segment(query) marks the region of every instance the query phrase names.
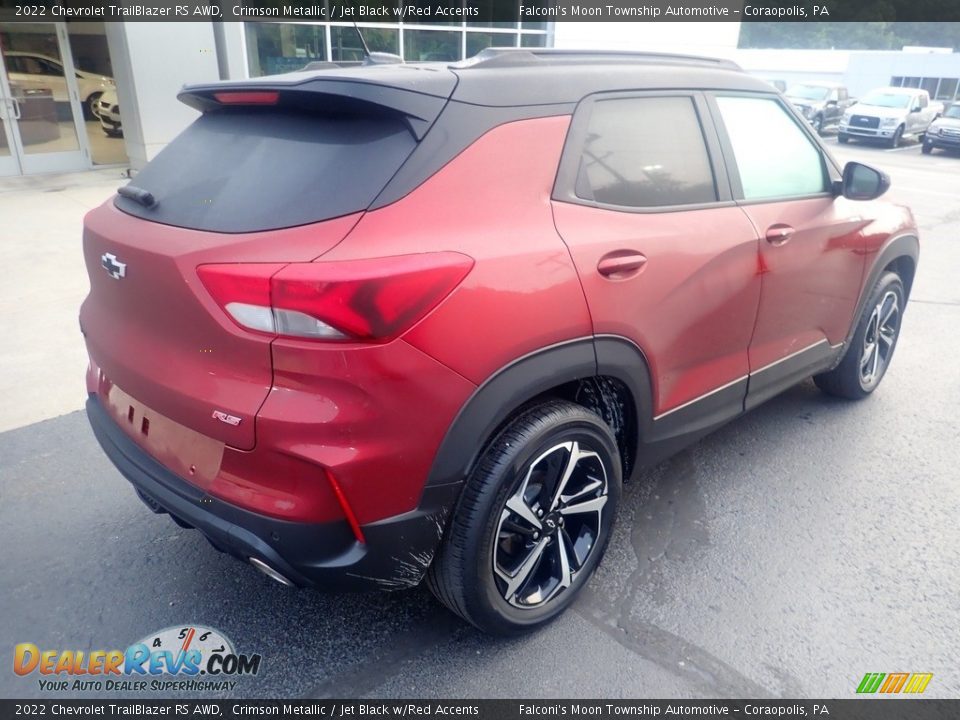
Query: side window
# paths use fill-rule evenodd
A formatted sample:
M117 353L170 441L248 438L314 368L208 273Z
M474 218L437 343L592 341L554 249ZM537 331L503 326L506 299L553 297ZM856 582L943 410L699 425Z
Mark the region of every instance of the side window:
M799 197L818 194L828 190L828 180L821 152L775 98L721 96L716 99L734 154L744 197L748 200L787 197Z
M38 75L43 74L43 70L40 64L35 58L27 56L22 56L20 59L21 72L25 74Z
M38 59L38 63L41 69L40 74L51 76L57 76L62 77L64 74L62 66L56 63L46 60Z
M578 197L600 203L627 207L646 208L704 203L717 201L717 192L701 126L692 98L676 96L598 100L592 106L575 185L575 192Z

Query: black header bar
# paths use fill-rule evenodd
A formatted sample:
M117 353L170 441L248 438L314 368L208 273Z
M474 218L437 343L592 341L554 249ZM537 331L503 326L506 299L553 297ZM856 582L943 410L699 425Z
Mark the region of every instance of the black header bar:
M635 0L519 0L519 15L514 3L495 0L205 0L190 2L182 0L33 0L0 0L0 22L77 21L243 21L298 20L302 21L439 23L484 22L644 21L831 22L960 22L960 3L956 0Z
M716 718L755 718L849 720L946 720L960 717L960 700L933 700L895 698L827 700L516 700L368 700L155 700L144 698L136 700L0 700L0 717L163 718L218 718L224 720L239 718L312 718L328 720L386 720L424 718L473 718L479 720L542 720L584 718L659 718L669 720Z

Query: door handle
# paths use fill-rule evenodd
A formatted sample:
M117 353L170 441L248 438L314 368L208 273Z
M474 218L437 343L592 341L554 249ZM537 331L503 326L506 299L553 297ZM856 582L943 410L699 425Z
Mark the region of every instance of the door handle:
M7 98L0 98L4 105L8 105L13 110L14 114L5 118L8 120L19 120L21 117L20 106L18 100L12 97Z
M600 274L611 279L625 279L639 272L647 262L646 256L635 251L615 251L602 257L598 263L597 269Z
M788 242L794 232L794 228L786 224L779 223L769 226L766 232L765 238L767 242L776 247L781 246Z

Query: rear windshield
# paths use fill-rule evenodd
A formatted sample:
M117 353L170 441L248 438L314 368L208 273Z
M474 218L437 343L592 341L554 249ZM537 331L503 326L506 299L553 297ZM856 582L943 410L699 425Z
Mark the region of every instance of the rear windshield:
M233 108L204 114L175 139L136 175L130 184L153 194L157 204L151 210L131 199L117 196L116 207L130 214L161 223L193 229L223 232L249 232L297 226L365 210L415 147L415 140L402 119L385 116L322 116L264 108Z

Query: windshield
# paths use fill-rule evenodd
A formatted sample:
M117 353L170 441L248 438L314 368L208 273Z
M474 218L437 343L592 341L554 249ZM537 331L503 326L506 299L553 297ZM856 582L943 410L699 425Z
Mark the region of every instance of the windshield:
M786 93L787 96L811 100L822 100L826 98L830 89L822 86L808 85L794 85Z
M911 96L907 94L896 93L881 91L875 91L870 93L861 100L861 104L881 107L894 108L904 108L908 107Z
M943 114L943 116L949 118L960 119L960 104L950 106Z

